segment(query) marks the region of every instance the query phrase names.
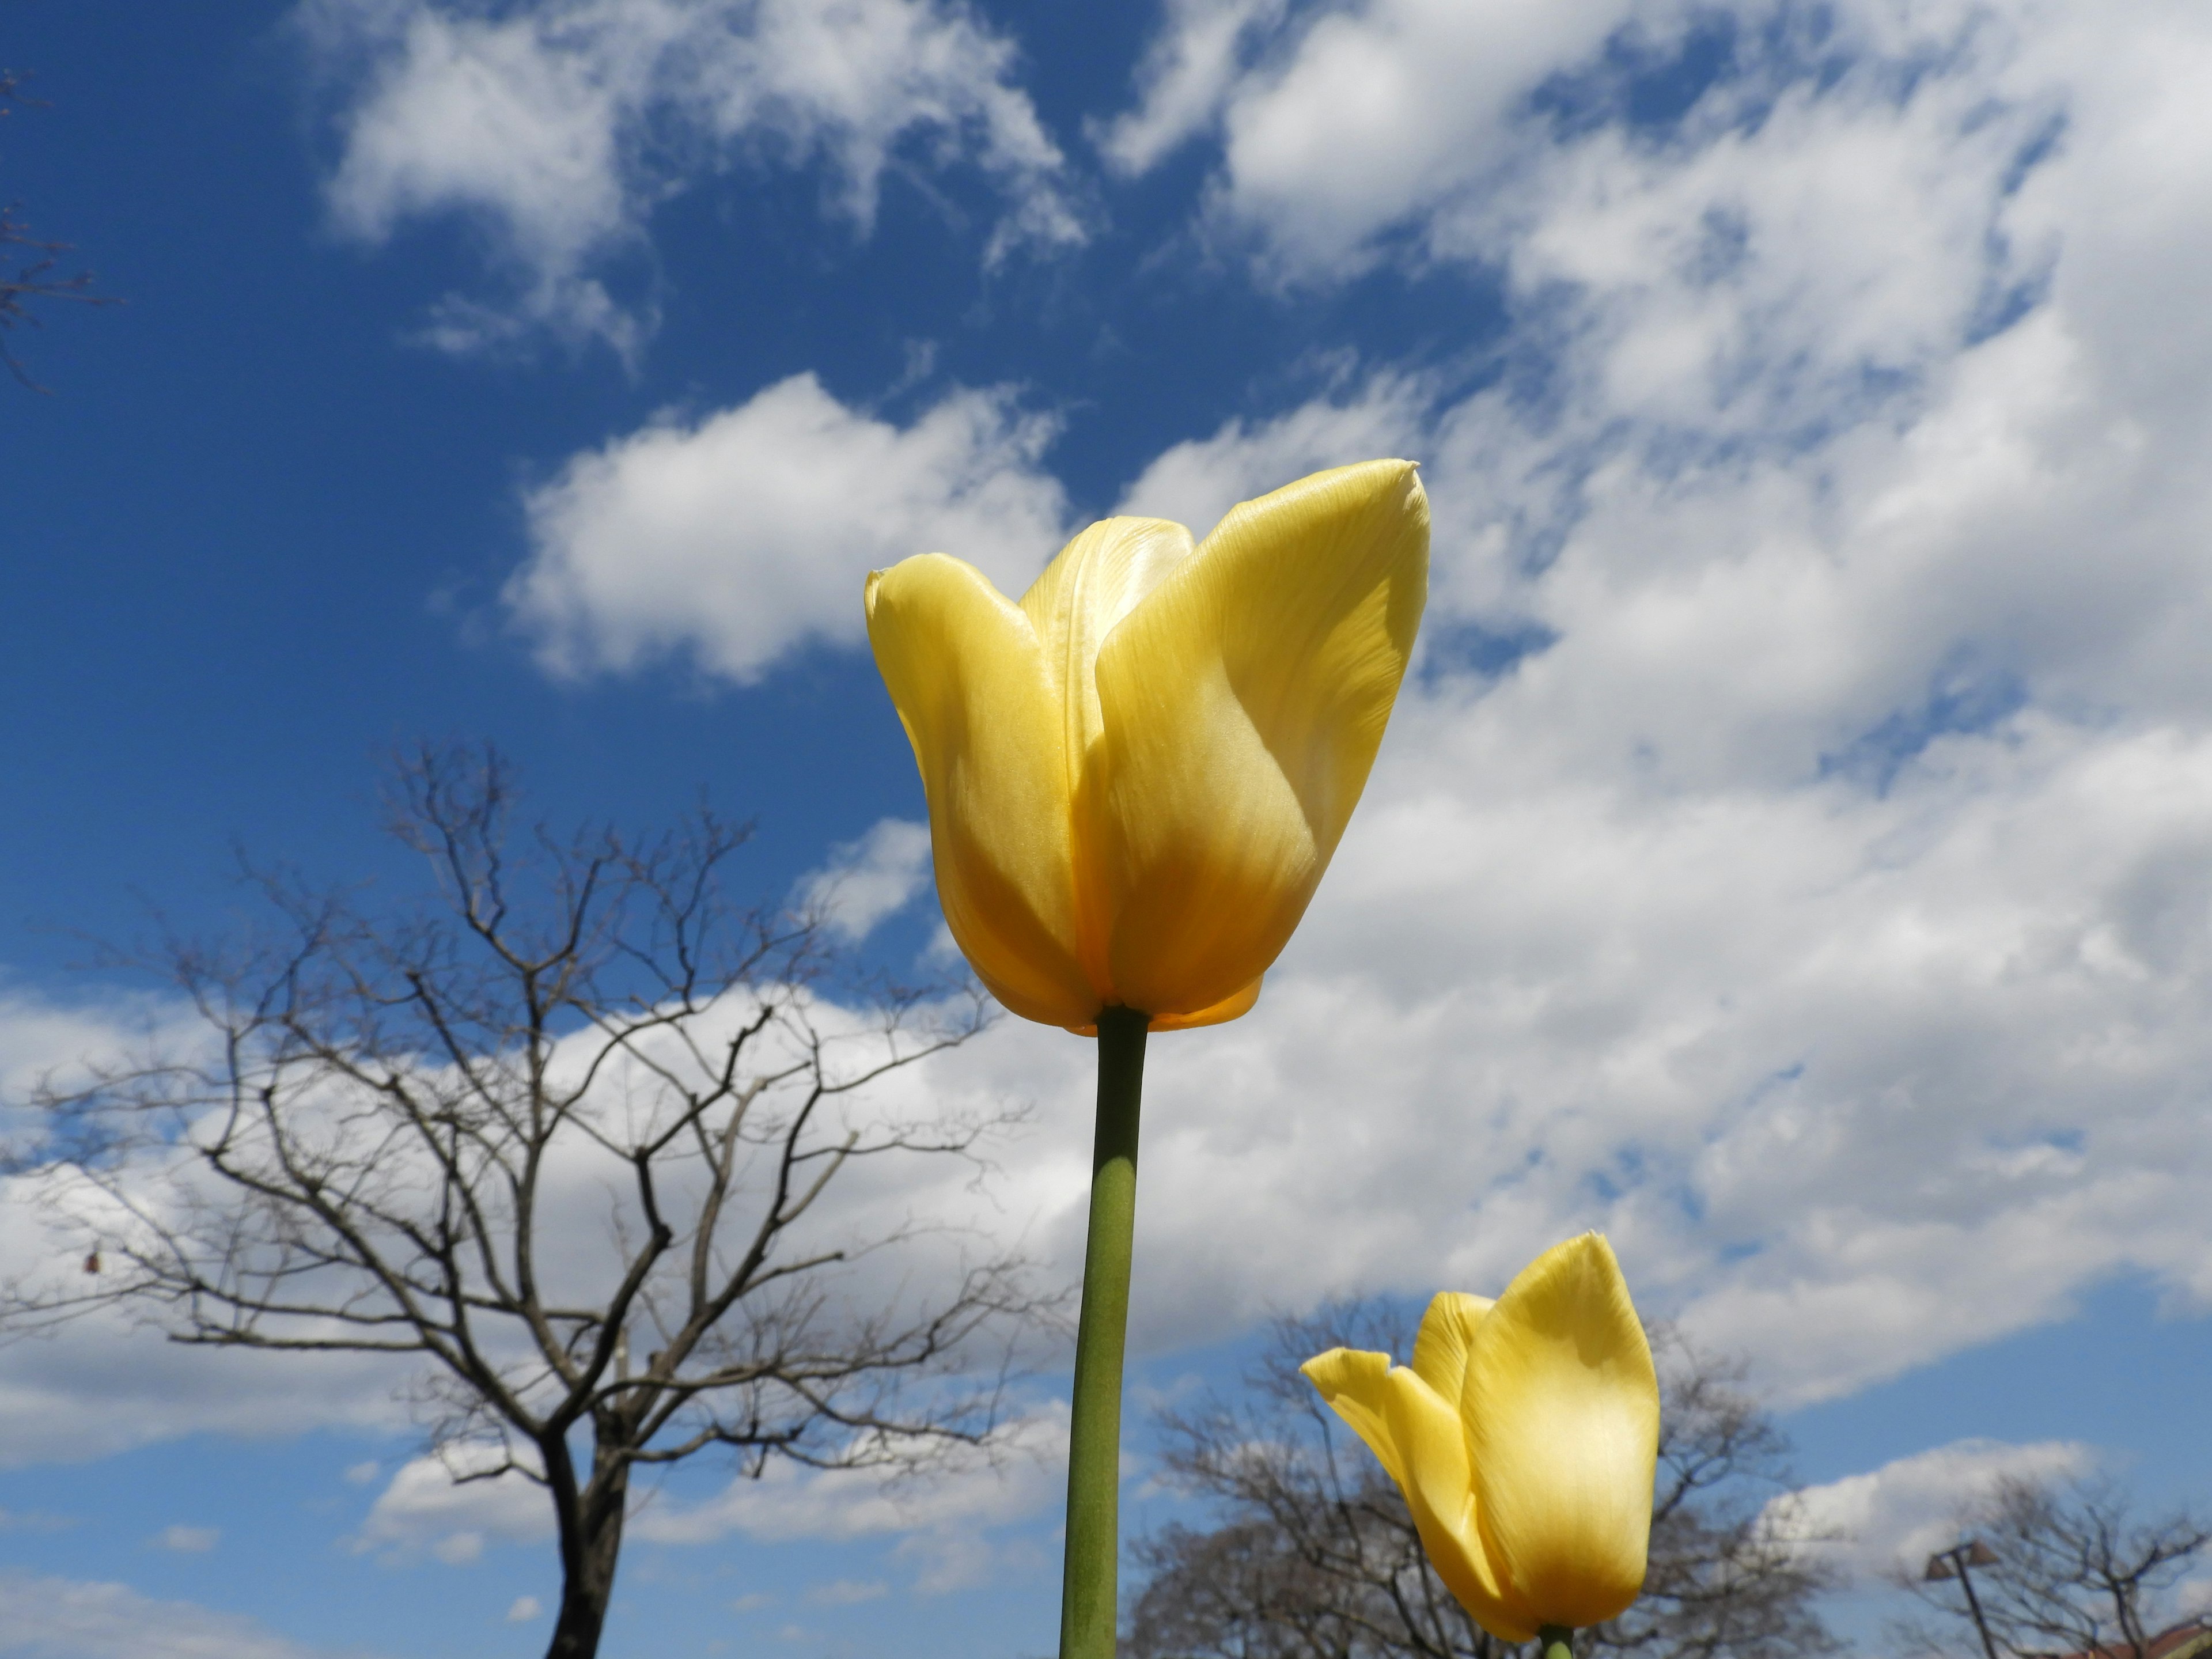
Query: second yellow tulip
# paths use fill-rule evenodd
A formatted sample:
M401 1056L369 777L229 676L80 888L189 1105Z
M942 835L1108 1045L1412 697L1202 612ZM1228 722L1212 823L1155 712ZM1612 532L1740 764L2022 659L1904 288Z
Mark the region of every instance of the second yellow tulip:
M1446 1586L1487 1631L1507 1642L1600 1623L1623 1613L1640 1591L1645 1571L1659 1425L1658 1386L1647 1342L1609 1244L1593 1232L1554 1247L1522 1271L1498 1300L1449 1291L1435 1297L1421 1323L1411 1368L1393 1366L1389 1355L1338 1348L1310 1360L1302 1370L1340 1416L1359 1434L1402 1490L1427 1554Z

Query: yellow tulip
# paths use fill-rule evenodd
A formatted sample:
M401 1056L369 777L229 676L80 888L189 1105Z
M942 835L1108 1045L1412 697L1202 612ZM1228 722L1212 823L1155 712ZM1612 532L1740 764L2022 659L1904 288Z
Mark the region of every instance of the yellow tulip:
M1389 1355L1337 1348L1301 1368L1338 1414L1361 1436L1402 1490L1429 1558L1448 1588L1486 1629L1506 1642L1525 1642L1546 1626L1583 1627L1617 1616L1636 1599L1644 1577L1659 1425L1658 1387L1647 1343L1610 1246L1592 1232L1553 1248L1522 1271L1497 1301L1452 1291L1437 1296L1422 1320L1411 1368L1393 1366Z
M914 749L926 788L939 899L951 931L983 982L1017 1014L1087 1032L1109 1006L1145 1012L1155 1030L1211 1024L1244 1013L1305 909L1363 789L1407 662L1425 595L1429 513L1413 464L1388 459L1323 471L1233 509L1198 547L1180 524L1123 517L1096 523L1066 545L1017 605L969 564L939 553L917 556L867 580L867 624L877 661Z

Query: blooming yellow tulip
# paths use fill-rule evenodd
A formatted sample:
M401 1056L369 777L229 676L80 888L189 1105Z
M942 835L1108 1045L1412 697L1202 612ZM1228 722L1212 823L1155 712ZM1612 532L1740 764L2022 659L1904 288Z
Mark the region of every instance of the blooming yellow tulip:
M1017 605L969 564L939 553L917 556L868 578L866 611L874 655L916 755L926 790L939 898L950 929L984 983L1017 1014L1087 1032L1109 1006L1144 1012L1154 1030L1210 1024L1243 1013L1304 912L1364 787L1407 664L1425 596L1429 510L1413 463L1387 459L1323 471L1233 509L1195 550L1187 529L1165 520L1118 517L1091 525L1061 551Z
M1340 1417L1361 1436L1402 1490L1429 1558L1446 1585L1484 1627L1504 1641L1524 1642L1546 1627L1583 1627L1617 1616L1636 1599L1644 1577L1659 1424L1658 1388L1648 1346L1611 1249L1593 1232L1554 1247L1522 1271L1497 1301L1451 1291L1436 1297L1421 1322L1411 1368L1392 1366L1389 1355L1335 1348L1301 1368Z

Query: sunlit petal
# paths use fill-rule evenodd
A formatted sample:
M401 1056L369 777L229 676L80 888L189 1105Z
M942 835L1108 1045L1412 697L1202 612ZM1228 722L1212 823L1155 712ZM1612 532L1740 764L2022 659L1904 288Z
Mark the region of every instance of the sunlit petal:
M1029 1018L1069 1026L1089 1023L1100 1004L1077 957L1064 720L1036 635L1028 617L969 565L943 555L921 555L870 577L866 593L869 635L879 669L914 749L927 797L938 891L947 925L981 978L1011 1010Z
M1121 1000L1152 1012L1179 1012L1217 1004L1260 975L1282 948L1305 908L1364 787L1410 653L1425 592L1429 513L1412 464L1389 460L1325 471L1233 510L1200 547L1105 635L1096 668L1104 736L1096 749L1098 853L1112 909L1109 974Z
M1441 1398L1457 1404L1464 1388L1472 1332L1492 1306L1492 1300L1463 1292L1446 1291L1434 1296L1420 1323L1411 1367Z
M1152 1030L1166 1030L1196 1028L1230 1021L1243 1016L1257 1002L1262 986L1262 979L1256 979L1219 1003L1191 1012L1156 1016L1150 1023Z
M1109 939L1112 922L1110 898L1103 878L1094 819L1099 746L1103 724L1094 668L1103 640L1129 611L1192 555L1190 532L1179 524L1153 519L1114 518L1095 523L1069 542L1023 598L1020 606L1034 628L1063 722L1063 755L1071 811L1071 844L1077 954L1090 983L1103 1000L1118 1000L1110 976Z
M1614 1617L1635 1600L1644 1576L1658 1430L1658 1389L1648 1346L1611 1249L1599 1235L1586 1234L1549 1250L1521 1273L1473 1331L1461 1414L1465 1420L1484 1543L1507 1596L1545 1623L1583 1627Z
M1387 1355L1339 1348L1308 1361L1301 1370L1339 1416L1357 1431L1401 1489L1427 1554L1448 1588L1486 1628L1507 1640L1525 1640L1535 1630L1501 1599L1496 1575L1484 1557L1464 1435L1454 1404L1409 1369L1392 1366Z
M1480 1500L1470 1468L1469 1449L1455 1406L1406 1367L1390 1371L1384 1399L1385 1423L1405 1462L1407 1477L1400 1481L1426 1553L1448 1589L1487 1631L1506 1641L1523 1641L1536 1634L1537 1623L1510 1598L1490 1558L1480 1520Z
M1328 1405L1357 1433L1401 1489L1406 1484L1405 1467L1387 1419L1388 1376L1392 1363L1388 1354L1338 1347L1307 1361L1299 1368Z

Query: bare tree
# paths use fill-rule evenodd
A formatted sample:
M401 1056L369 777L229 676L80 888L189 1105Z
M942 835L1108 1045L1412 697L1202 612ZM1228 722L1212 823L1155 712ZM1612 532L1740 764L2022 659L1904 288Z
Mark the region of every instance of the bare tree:
M1507 1659L1516 1649L1482 1632L1444 1588L1428 1564L1402 1498L1372 1456L1338 1424L1297 1370L1301 1361L1334 1345L1407 1352L1408 1334L1383 1304L1364 1301L1328 1309L1311 1320L1281 1319L1239 1402L1160 1415L1166 1470L1182 1487L1220 1506L1224 1523L1207 1531L1170 1526L1134 1547L1147 1581L1132 1605L1124 1650L1133 1659ZM1621 1619L1577 1638L1595 1648L1705 1659L1778 1659L1833 1650L1811 1605L1827 1576L1776 1523L1768 1500L1787 1490L1786 1441L1740 1386L1740 1375L1664 1329L1654 1334L1662 1376L1662 1433L1645 1595Z
M40 319L29 307L33 301L57 299L95 305L118 303L113 297L91 294L92 273L87 270L65 277L55 275L58 254L72 251L70 244L33 237L28 226L16 216L21 204L10 203L0 208L0 330L9 333L19 325L40 326ZM21 75L13 70L0 70L0 119L9 116L16 106L32 102L21 93ZM23 386L44 392L7 345L4 333L0 335L0 361Z
M859 1219L829 1215L831 1182L885 1160L979 1159L1006 1116L956 1118L868 1105L868 1085L978 1030L987 1005L885 991L866 1018L821 993L830 959L815 920L732 905L722 879L746 832L702 811L674 834L641 841L602 828L565 839L514 830L510 774L494 752L422 750L398 769L391 828L435 872L434 895L371 914L356 894L311 892L289 876L256 878L279 923L261 940L218 951L172 942L153 961L194 1003L210 1040L198 1055L151 1056L42 1093L32 1156L68 1251L5 1289L0 1328L21 1329L119 1303L178 1342L284 1352L362 1352L409 1358L434 1445L460 1480L514 1474L542 1485L556 1514L564 1589L549 1655L580 1659L596 1651L613 1585L633 1475L719 1449L755 1475L775 1455L818 1466L903 1466L989 1435L1012 1334L1043 1307L1006 1251L906 1218L888 1182Z
M1990 1644L2020 1659L2047 1659L2051 1656L2097 1655L2105 1659L2149 1659L2157 1638L2177 1613L2163 1598L2212 1540L2212 1527L2184 1509L2149 1521L2138 1520L2124 1490L2101 1479L2055 1484L2009 1477L1960 1516L1961 1534L1981 1547L1972 1553L1972 1606L1955 1568L1944 1577L1903 1581L1965 1641L1950 1642L1945 1627L1911 1626L1904 1633L1915 1647L1934 1653L1962 1644L1978 1651L1984 1629Z

